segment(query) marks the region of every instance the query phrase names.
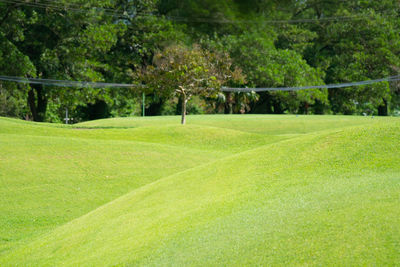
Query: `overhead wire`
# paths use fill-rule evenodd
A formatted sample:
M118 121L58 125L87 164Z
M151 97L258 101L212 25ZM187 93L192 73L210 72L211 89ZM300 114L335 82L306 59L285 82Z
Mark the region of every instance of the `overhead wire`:
M125 11L123 12L111 8L97 7L82 7L75 4L61 5L58 3L51 1L46 1L41 3L35 2L26 2L23 0L0 0L0 2L12 4L17 4L25 6L41 8L52 8L56 10L65 10L78 13L84 13L91 10L95 10L102 11L104 15L125 18L129 16ZM190 17L191 18L177 16L163 15L151 13L147 13L135 11L131 16L145 16L162 17L172 21L181 22L208 23L233 24L248 23L258 23L261 21L253 20L240 20L220 19L212 18ZM311 23L327 21L340 21L359 20L368 19L367 16L354 15L350 16L346 16L326 17L311 19L299 19L277 20L262 20L262 22L275 24L294 23Z
M368 80L356 82L352 82L336 84L321 85L311 86L286 87L278 87L256 88L238 88L226 87L222 87L221 91L226 92L255 92L278 91L295 91L311 89L325 89L340 88L360 86L374 84L381 82L400 81L400 75L395 75L397 76L392 76L384 78L372 80Z
M53 3L26 2L23 0L0 0L0 2L11 4L17 4L23 6L34 7L44 9L52 9L62 11L69 11L77 13L85 13L92 10L99 11L103 11L102 15L117 17L123 18L127 18L131 16L157 16L161 17L161 15L157 15L149 12L146 13L138 11L134 11L133 14L128 14L126 11L109 8L99 7L93 6L91 7L79 6L75 4L67 4L59 5L62 3L56 3L53 1L48 1Z
M123 88L144 87L139 84L133 84L113 83L97 82L75 81L66 80L48 79L34 78L30 78L11 76L0 76L0 80L3 81L14 82L26 84L37 84L49 86L66 87L90 88Z
M47 79L28 78L9 76L0 76L0 80L33 84L40 84L52 86L73 87L90 87L94 88L111 87L137 87L142 85L129 84L111 83L88 82ZM120 17L127 17L127 14L114 9L101 7L82 7L72 3L67 5L61 5L53 1L46 0L41 3L35 2L26 2L23 0L0 0L0 2L11 4L17 4L31 7L44 8L51 8L57 10L65 10L80 13L85 13L90 10L97 10L102 11L104 15ZM223 87L221 91L232 92L237 91L246 92L255 91L253 92L272 91L292 91L310 89L339 88L366 85L386 81L396 81L400 80L400 76L393 76L385 78L358 82L327 85L309 86L276 88L237 88ZM322 21L340 21L366 19L366 16L360 16L354 15L352 16L330 17L326 17L315 19L302 19L280 20L265 20L262 22L271 23L310 23ZM218 23L255 23L261 21L249 20L233 20L223 19L201 18L192 17L190 18L175 16L162 16L169 20L191 22ZM135 16L153 16L160 17L161 15L139 12L135 12Z
M43 0L41 1L53 5L62 4L62 2L58 2L51 0ZM108 11L115 12L115 9L111 8L103 7L94 7L92 8L100 9ZM68 3L67 6L77 8L82 8L82 6L77 3ZM22 0L14 0L17 1L24 1ZM86 8L88 7L83 7Z
M0 75L0 81L4 81L21 83L28 84L37 84L49 86L66 87L91 88L143 88L147 85L139 84L110 83L102 82L71 81L69 80L45 79L39 78L29 78L12 76L8 76ZM277 91L295 91L311 89L322 89L341 88L359 86L368 85L377 83L381 82L385 82L400 81L400 74L395 76L391 76L384 78L372 80L368 80L356 82L323 85L309 86L288 87L264 88L242 88L222 87L220 91L227 92L254 92Z
M51 4L45 3L30 2L26 2L22 0L0 0L0 2L2 2L10 4L18 4L23 6L34 7L45 9L50 8L57 10L65 10L77 13L86 13L87 11L94 10L101 10L103 11L105 15L124 15L122 14L116 14L116 10L107 9L99 7L93 7L89 8L83 7L77 7L66 5Z
M234 20L224 19L202 18L190 17L190 18L167 16L165 17L174 21L185 22L194 22L209 23L232 24L247 24L264 22L265 23L278 24L282 24L289 23L287 24L302 23L312 23L326 21L342 21L359 20L363 20L368 18L364 16L353 16L328 17L324 17L317 19L299 19L277 20Z

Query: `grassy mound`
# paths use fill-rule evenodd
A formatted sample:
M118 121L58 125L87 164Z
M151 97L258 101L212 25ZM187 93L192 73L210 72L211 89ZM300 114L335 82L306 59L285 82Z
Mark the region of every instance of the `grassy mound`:
M20 150L15 156L15 161L0 154L1 168L7 170L8 174L0 174L0 179L15 188L6 201L2 200L1 213L12 209L12 195L18 200L14 210L7 212L3 223L16 234L26 229L22 225L9 223L31 209L30 219L41 210L43 218L50 218L54 211L64 215L66 207L75 213L49 225L38 234L28 233L0 255L0 265L202 265L308 264L313 265L371 265L394 264L400 261L400 210L399 206L400 182L400 122L394 119L374 120L368 118L319 117L299 118L304 121L296 126L296 117L283 117L273 130L266 122L278 119L272 116L226 117L190 117L191 128L179 128L166 118L164 126L156 128L164 118L152 118L138 122L124 119L120 125L129 129L89 129L95 127L117 127L117 120L93 122L78 126L87 129L55 128L56 136L41 136L4 133L0 143L2 149L11 143ZM38 192L27 199L22 187L27 183L37 186L39 192L58 188L59 202L54 200L55 193ZM28 172L14 162L24 157L28 163L25 168L36 168L40 174L23 178ZM57 163L57 157L69 157L72 170ZM113 176L114 183L110 183L101 176L104 171ZM41 156L46 163L36 167L33 159ZM81 194L74 194L72 189L79 185L86 189ZM105 140L104 132L116 134L115 139ZM85 165L81 173L73 169L79 162ZM123 140L122 136L137 133L136 141L130 138ZM33 126L25 123L22 127L47 127L46 131L52 132L51 126ZM164 149L164 154L152 157L152 149L159 151ZM229 131L228 135L217 135L219 123L222 131ZM140 172L134 173L135 166L146 163ZM198 136L193 140L182 140L190 137L195 129ZM129 163L127 158L137 158L137 165ZM139 161L138 150L146 160ZM210 136L219 140L207 143ZM0 120L4 124L19 123ZM99 194L97 202L90 199ZM63 170L70 170L67 175L61 174ZM139 180L154 173L152 178ZM37 224L31 223L32 229L37 229ZM42 206L50 199L55 202ZM236 143L235 136L244 141ZM12 182L11 176L21 178ZM248 129L244 131L241 119ZM127 149L133 154L122 153ZM344 126L369 124L353 127ZM156 141L158 130L160 139ZM73 138L65 137L72 133ZM8 153L13 153L10 146ZM109 163L116 156L115 162Z
M290 134L304 134L317 131L360 125L371 124L384 121L390 121L394 118L384 118L380 117L376 118L367 117L345 116L304 116L282 115L201 115L196 115L192 116L188 116L187 125L193 125L217 127L221 129L231 129L239 131L263 134L275 135ZM99 128L136 128L148 126L177 126L180 120L177 116L166 116L164 117L125 118L106 119L102 120L90 121L78 124L78 127Z
M158 122L150 125L132 128L108 128L95 129L72 126L34 123L0 117L0 196L0 255L20 243L24 243L52 229L84 214L134 189L175 173L231 155L236 151L246 150L250 148L288 138L284 136L267 136L239 131L232 129L222 129L205 126L180 127L178 118L176 125L161 126Z

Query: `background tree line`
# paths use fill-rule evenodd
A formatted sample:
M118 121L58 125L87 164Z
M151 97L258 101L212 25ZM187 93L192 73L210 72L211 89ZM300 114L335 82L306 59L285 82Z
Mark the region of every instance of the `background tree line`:
M212 72L222 74L222 68L229 66L231 73L241 72L237 79L225 79L226 85L237 87L284 87L329 84L376 79L399 74L400 67L399 4L398 0L301 0L93 0L89 1L77 0L0 0L0 75L52 79L146 84L146 115L180 114L182 110L182 94L174 94L172 90L163 90L156 85L158 80L164 84L169 82L164 74L153 72L151 80L143 78L143 71L150 66L160 67L154 59L177 49L199 51L205 55L218 55L227 64L214 65ZM339 89L319 89L293 92L225 93L194 95L186 108L189 113L247 113L346 114L395 114L400 108L400 84L393 82L383 82L371 85ZM143 89L83 88L68 88L0 82L0 116L12 116L40 121L61 122L67 107L76 121L116 116L139 115ZM189 56L180 65L191 65L196 59Z

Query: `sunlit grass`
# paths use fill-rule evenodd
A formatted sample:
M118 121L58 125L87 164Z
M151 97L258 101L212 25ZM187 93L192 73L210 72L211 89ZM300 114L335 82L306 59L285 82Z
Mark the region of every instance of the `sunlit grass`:
M1 184L0 219L0 265L170 265L315 265L373 265L394 264L400 261L400 210L399 206L400 184L400 120L393 118L336 117L256 116L190 116L187 127L180 126L177 117L102 120L73 126L38 125L0 118L0 180Z

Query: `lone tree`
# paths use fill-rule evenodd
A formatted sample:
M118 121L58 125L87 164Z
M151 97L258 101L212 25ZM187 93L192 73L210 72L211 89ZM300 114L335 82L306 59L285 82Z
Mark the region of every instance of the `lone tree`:
M244 77L240 69L233 68L231 59L228 54L219 54L204 50L200 46L196 45L190 48L180 45L168 46L162 51L157 52L154 56L152 65L147 66L140 74L142 80L148 89L157 91L160 95L171 97L176 95L182 99L182 124L186 124L186 105L193 95L212 97L216 96L220 90L222 85L228 82L233 82L244 83Z

